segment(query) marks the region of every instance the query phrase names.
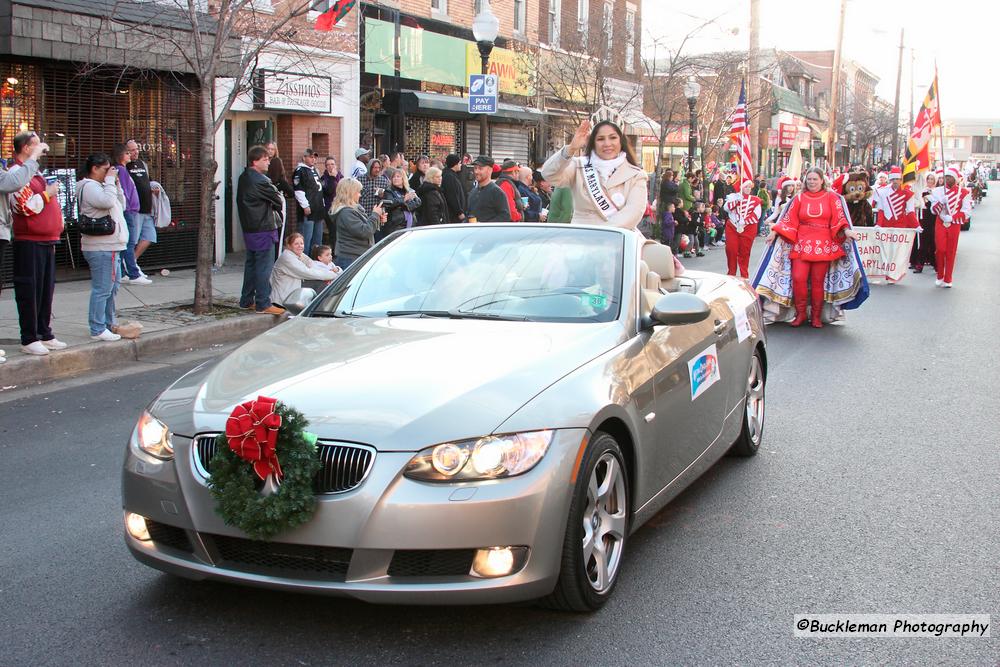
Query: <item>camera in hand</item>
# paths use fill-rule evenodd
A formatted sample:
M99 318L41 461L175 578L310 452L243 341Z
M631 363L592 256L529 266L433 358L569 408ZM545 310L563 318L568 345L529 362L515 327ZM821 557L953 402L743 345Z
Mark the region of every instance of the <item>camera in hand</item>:
M379 203L383 210L387 212L392 209L401 205L398 201L391 198L383 198Z

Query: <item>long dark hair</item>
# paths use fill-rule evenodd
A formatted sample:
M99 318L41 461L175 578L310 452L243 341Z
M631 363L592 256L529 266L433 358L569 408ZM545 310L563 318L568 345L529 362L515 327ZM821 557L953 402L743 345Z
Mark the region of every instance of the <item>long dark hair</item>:
M609 126L618 134L622 150L625 154L627 161L634 166L640 166L628 137L624 134L618 125L608 120L604 120L595 125L590 134L586 148L586 154L588 157L595 151L596 139L596 135L603 126Z

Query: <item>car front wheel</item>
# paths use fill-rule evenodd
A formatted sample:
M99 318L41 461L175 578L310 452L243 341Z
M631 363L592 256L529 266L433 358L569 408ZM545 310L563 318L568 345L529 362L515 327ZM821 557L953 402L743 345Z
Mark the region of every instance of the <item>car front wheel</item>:
M620 447L614 437L606 433L596 432L581 462L573 492L562 556L559 580L553 593L542 601L544 605L568 611L593 611L601 607L609 598L617 582L624 556L630 516L629 483Z
M759 350L755 350L751 360L748 376L742 427L740 434L730 450L730 455L748 457L756 454L761 444L763 432L765 415L765 391L766 379L762 360Z

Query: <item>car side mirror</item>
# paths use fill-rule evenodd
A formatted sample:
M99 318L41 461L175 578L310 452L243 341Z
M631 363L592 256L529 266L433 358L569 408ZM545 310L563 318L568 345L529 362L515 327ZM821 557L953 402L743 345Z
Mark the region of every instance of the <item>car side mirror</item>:
M692 324L704 321L711 315L711 309L708 303L694 294L678 292L667 294L659 298L653 308L650 316L651 324L676 325Z
M284 308L293 316L300 314L316 296L316 290L309 288L301 288L292 292L283 304Z

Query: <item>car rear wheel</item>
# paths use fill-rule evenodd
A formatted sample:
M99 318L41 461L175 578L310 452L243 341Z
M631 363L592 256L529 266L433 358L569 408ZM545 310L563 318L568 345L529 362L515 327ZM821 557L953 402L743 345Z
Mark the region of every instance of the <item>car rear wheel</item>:
M757 453L762 440L765 416L765 391L766 379L759 349L754 351L751 361L748 377L742 428L739 436L729 451L731 455L749 457Z
M545 605L559 610L587 612L599 609L610 597L617 582L624 556L630 516L629 483L620 447L613 436L598 431L592 439L581 462L573 492L563 549L559 580L553 593L541 601Z

